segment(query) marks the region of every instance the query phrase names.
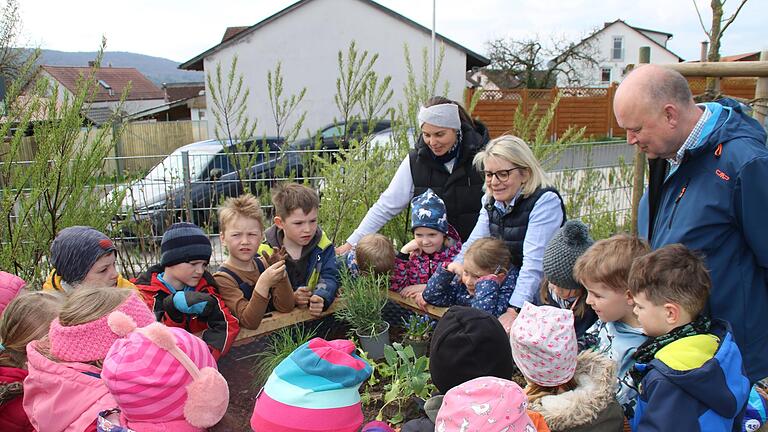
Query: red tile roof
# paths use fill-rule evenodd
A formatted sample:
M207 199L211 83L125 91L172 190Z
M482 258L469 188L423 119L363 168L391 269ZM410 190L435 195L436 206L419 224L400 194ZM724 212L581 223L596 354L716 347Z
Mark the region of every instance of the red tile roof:
M104 83L112 89L111 95L106 87L98 85L94 96L89 102L119 101L124 89L130 84L130 91L125 100L142 100L157 99L164 100L164 92L155 85L135 68L102 67L95 71L95 79ZM77 83L80 78L89 74L91 69L87 67L73 67L44 65L40 67L55 79L70 92L75 93L77 88Z

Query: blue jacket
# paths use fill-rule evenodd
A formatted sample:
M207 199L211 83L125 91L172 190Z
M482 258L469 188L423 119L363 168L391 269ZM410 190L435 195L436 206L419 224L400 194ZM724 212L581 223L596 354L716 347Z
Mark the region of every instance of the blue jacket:
M686 153L680 166L668 175L661 186L660 199L650 242L653 249L669 244L680 243L703 254L712 279L712 288L709 305L711 316L731 322L735 339L744 356L745 369L752 383L768 376L768 326L763 322L768 314L768 225L765 220L768 213L768 151L766 147L766 133L756 121L744 113L738 103L727 98L717 103L705 104L714 113L705 124L699 142ZM640 203L638 229L641 237L649 238L649 204L647 191Z
M508 300L515 288L518 271L513 269L508 272L501 285L494 278L480 279L475 283L475 295L470 295L466 287L462 282L460 276L448 271L444 266L440 266L428 281L422 295L426 302L433 305L446 307L457 305L472 307L483 310L494 316L498 317L508 309Z
M309 244L305 246L300 259L295 261L295 265L306 265L305 273L306 277L302 280L296 280L289 268L291 264L286 259L286 268L294 291L301 286L307 286L313 293L324 299L324 309L330 307L336 297L339 283L339 272L334 245L322 230L318 227L315 236ZM281 230L274 225L265 231L265 240L258 249L259 256L263 253L272 254L274 249L282 247L282 237Z
M636 369L647 371L638 388L639 394L634 417L631 421L632 430L642 432L680 431L693 432L728 432L733 429L735 420L743 412L750 390L749 381L744 373L741 354L733 339L730 327L726 322L714 320L709 334L686 337L671 343L657 352L654 359L646 364L635 364Z

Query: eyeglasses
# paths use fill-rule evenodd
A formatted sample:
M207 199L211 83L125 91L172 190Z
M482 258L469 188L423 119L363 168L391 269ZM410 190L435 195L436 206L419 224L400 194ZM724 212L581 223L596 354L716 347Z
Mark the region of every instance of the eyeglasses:
M509 178L512 172L518 169L524 169L524 167L514 167L514 168L503 170L499 170L494 172L488 171L484 171L486 181L491 181L494 176L501 182L506 182Z

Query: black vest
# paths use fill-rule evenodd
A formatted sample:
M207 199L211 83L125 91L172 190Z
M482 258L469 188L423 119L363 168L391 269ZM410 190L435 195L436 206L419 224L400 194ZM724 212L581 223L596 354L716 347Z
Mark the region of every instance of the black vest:
M530 214L537 200L546 192L554 192L560 199L563 218L561 225L565 223L566 219L566 213L562 198L557 190L551 187L537 189L534 193L521 199L517 199L515 203L512 207L508 207L505 213L494 205L495 201L491 198L485 206L489 217L489 226L490 236L504 241L509 249L512 257L512 264L519 269L522 265L523 257L523 245L527 230Z
M448 222L458 231L462 241L466 241L477 222L479 212L481 208L482 188L484 180L481 174L472 165L472 161L477 152L488 142L487 128L481 123L476 121L476 129L462 123L462 144L461 153L450 174L443 164L435 160L431 151L424 143L420 136L415 150L410 150L409 157L411 174L414 186L414 197L424 193L429 187L445 202Z

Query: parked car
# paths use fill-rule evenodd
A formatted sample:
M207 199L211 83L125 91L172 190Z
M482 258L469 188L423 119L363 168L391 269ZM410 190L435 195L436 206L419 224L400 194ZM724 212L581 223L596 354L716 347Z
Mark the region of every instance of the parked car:
M214 230L217 226L216 218L212 216L221 201L228 197L241 195L245 191L259 193L279 179L301 177L303 169L300 161L296 156L281 150L282 139L274 136L245 142L243 150L255 156L242 179L236 167L237 158L230 155L238 151L236 145L227 141L209 140L192 143L177 149L150 170L146 177L132 184L123 186L120 190L126 192L121 207L121 214L118 221L126 234L138 234L135 224L140 223L149 224L153 235L161 235L170 224L186 219L187 209L191 209L191 221L201 226L210 225ZM184 156L186 152L189 174L188 188L189 204L187 206Z
M391 128L391 120L381 120L376 122L371 131L367 120L357 120L349 122L346 140L344 137L345 127L348 125L344 122L332 123L322 128L312 137L301 139L294 142L289 145L289 150L337 150L340 148L347 148L351 139L360 140L365 137L379 132L386 129Z

